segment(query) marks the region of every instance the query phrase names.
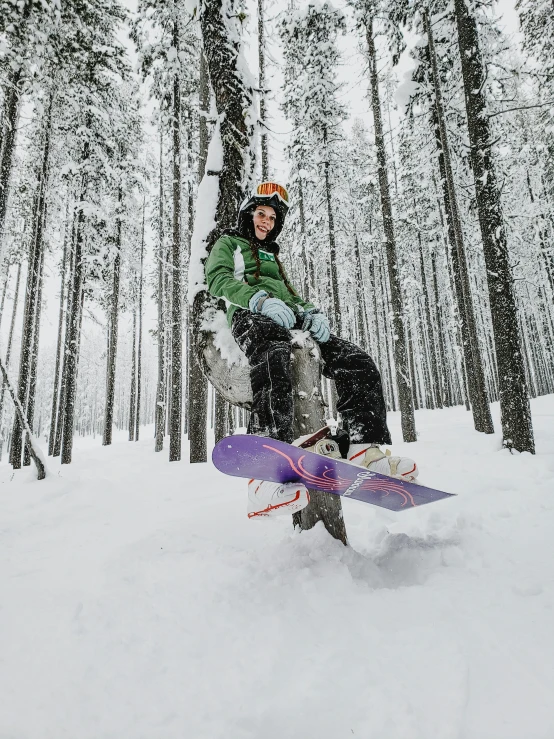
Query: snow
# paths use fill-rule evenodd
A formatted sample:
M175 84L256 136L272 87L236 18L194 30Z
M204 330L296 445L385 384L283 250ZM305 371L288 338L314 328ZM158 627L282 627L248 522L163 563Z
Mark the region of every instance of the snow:
M355 737L386 739L550 739L554 734L553 535L554 525L554 399L552 395L532 401L538 455L512 454L501 448L501 435L483 436L472 429L471 415L462 408L415 412L420 439L414 444L394 444L392 450L417 457L424 482L459 494L457 498L396 515L347 499L343 506L351 545L348 549L329 537L321 526L301 534L292 531L289 518L253 521L246 518L246 481L221 475L209 464L168 463L166 451L156 455L146 429L137 444L121 440L106 448L89 439L76 442L73 465L61 467L51 460L51 476L37 483L32 467L13 473L8 465L0 465L2 528L0 627L0 737L8 739L190 738L199 739L344 739ZM389 414L394 438L400 438L400 416ZM492 407L498 429L498 404Z
M245 355L236 342L229 326L226 314L221 310L210 307L204 313L201 329L205 331L210 331L214 333L213 342L216 349L220 352L221 356L230 366L235 365L248 367L248 361Z
M395 93L395 101L399 108L404 112L409 104L412 97L415 95L419 88L419 84L412 79L413 72L415 67L412 66L411 68L405 71L401 82L398 86Z
M195 295L199 292L206 289L204 270L204 261L207 257L206 240L216 224L215 219L219 194L219 177L223 164L223 151L220 132L220 121L217 119L208 147L206 166L206 172L199 185L196 203L194 226L191 241L191 254L189 270L189 302L192 306Z

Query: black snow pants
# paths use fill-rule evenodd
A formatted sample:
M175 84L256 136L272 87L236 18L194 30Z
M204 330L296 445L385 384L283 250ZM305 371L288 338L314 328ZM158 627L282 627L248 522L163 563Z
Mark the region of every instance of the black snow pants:
M293 424L294 402L291 366L291 333L267 317L239 308L232 318L232 334L249 361L253 398L249 428L249 433L267 436L289 443L293 441ZM332 334L329 341L319 345L323 361L323 375L334 380L338 397L337 408L352 443L367 443L390 444L391 439L386 420L386 409L379 372L371 357L355 345ZM296 328L302 328L299 319Z

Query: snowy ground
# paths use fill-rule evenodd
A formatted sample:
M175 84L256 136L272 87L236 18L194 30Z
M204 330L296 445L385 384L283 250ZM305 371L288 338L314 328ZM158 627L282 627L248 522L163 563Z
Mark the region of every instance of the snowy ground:
M499 439L474 433L470 415L461 408L416 413L420 440L408 448L423 469L423 482L460 494L458 498L395 515L346 499L344 509L352 548L344 548L321 529L293 534L289 519L249 521L245 514L245 482L220 475L211 465L168 464L166 453L154 455L150 439L102 448L99 439L77 447L73 466L61 468L51 463L53 476L38 484L28 469L13 476L9 467L0 466L0 739L498 739L552 739L554 732L554 395L532 401L538 455L513 455L499 449ZM390 415L394 438L400 438L398 417Z

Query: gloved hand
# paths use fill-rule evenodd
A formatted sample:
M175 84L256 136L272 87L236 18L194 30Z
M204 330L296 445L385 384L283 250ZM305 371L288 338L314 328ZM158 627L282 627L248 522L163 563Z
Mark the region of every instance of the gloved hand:
M266 291L260 290L249 300L249 308L252 313L259 314L266 316L284 328L290 329L294 327L296 320L294 313L283 301L277 298L270 298Z
M312 309L304 313L303 318L303 324L302 329L305 331L309 331L318 343L324 343L328 341L330 337L330 326L328 318L323 314L317 311L317 309Z

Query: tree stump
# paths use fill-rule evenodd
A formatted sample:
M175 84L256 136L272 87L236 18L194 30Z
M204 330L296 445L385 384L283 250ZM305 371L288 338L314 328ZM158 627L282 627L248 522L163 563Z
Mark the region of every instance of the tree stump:
M217 310L211 313L201 328L195 331L195 347L200 366L209 381L225 400L234 405L250 409L252 401L249 367L245 356L235 342L222 311ZM294 438L313 432L325 425L324 401L321 395L321 355L317 344L307 333L292 330L292 369L294 393ZM310 491L311 502L307 507L293 516L294 525L304 530L312 528L318 521L322 521L331 535L346 544L347 539L340 496L318 491Z
M318 345L308 334L298 331L293 331L292 373L295 397L294 402L294 432L295 438L317 430L325 425L324 401L321 395L321 356ZM294 524L304 530L308 530L321 520L332 536L347 545L346 530L342 512L342 505L340 496L320 491L310 490L310 505L292 516Z

